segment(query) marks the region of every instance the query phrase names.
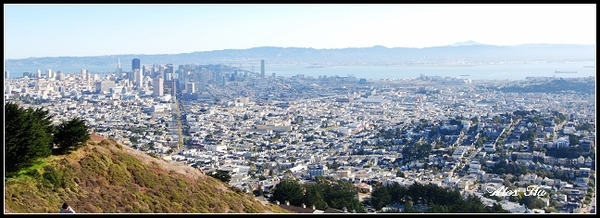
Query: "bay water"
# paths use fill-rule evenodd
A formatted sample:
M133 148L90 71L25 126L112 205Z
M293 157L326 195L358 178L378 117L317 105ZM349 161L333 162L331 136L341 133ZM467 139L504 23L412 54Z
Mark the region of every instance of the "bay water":
M301 75L305 77L310 77L317 78L321 76L333 77L338 76L342 77L353 76L360 79L363 78L368 80L389 79L399 79L418 78L420 75L450 77L467 78L474 80L523 80L527 77L560 77L564 78L585 77L595 77L596 73L595 64L594 60L586 62L564 62L558 63L554 62L493 64L469 66L355 66L310 67L307 66L277 65L265 65L265 76L278 76L289 77ZM116 70L116 66L86 66L84 67L55 67L50 69L54 72L61 71L66 74L75 73L80 73L81 69L85 69L91 73L96 73L101 76L109 74L113 74ZM39 69L43 73L49 68L32 67L5 67L5 71L9 71L10 78L18 78L23 76L23 72L29 72L34 73ZM250 67L241 67L242 70L252 71ZM555 73L555 71L572 72L577 73ZM259 67L254 72L260 73Z

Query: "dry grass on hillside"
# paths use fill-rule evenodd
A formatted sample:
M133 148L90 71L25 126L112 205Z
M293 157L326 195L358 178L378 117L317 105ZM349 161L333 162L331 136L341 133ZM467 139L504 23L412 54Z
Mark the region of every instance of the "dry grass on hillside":
M171 162L153 157L143 152L144 151L137 150L127 146L122 146L122 151L125 151L126 153L135 157L141 161L146 164L156 163L164 170L168 172L175 172L194 179L205 178L206 176L201 170L192 167L181 163ZM113 139L108 139L103 137L96 134L92 134L90 138L94 143L99 143L105 140L109 141L105 143L118 143Z
M264 204L249 194L230 188L225 184L205 174L200 170L183 164L170 162L148 155L141 151L119 144L113 139L106 139L94 134L87 145L67 155L52 156L36 168L32 169L18 177L5 179L5 213L54 213L63 201L71 203L78 213L283 213L288 212L272 204Z

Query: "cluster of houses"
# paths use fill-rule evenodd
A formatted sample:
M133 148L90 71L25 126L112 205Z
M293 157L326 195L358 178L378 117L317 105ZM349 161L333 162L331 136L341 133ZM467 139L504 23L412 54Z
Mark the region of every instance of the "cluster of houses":
M250 193L260 187L267 196L285 173L289 173L303 180L309 181L319 175L352 181L358 189L370 192L374 183L398 182L407 185L416 182L432 183L465 191L475 190L490 183L506 185L502 175L485 172L500 162L508 162L522 164L533 173L520 175L518 185L534 184L557 193L549 198L569 207L580 207L587 191L587 183L595 178L595 162L589 154L595 150L595 131L576 130L578 125L586 122L594 125L595 115L586 110L575 113L574 108L594 108L585 95L544 93L501 93L487 87L509 83L505 81L474 81L457 84L442 84L443 80L425 81L417 79L371 81L367 87L350 78L311 78L299 77L253 78L217 85L204 84L196 94L205 97L184 101L168 94L157 97L147 91L124 87L106 94L97 93L89 80L78 81L76 75L69 75L63 80L10 79L12 89L7 100L35 96L32 92L55 93L33 103L23 103L22 106L46 107L57 115L56 120L72 117L82 117L96 134L113 138L122 143L173 161L183 162L207 172L218 170L228 171L232 176L230 185ZM429 144L433 146L422 158L406 161L405 151L417 144ZM563 172L572 182L534 176L536 170ZM547 151L558 148L577 149L580 155L576 157L557 157L548 155ZM518 111L542 110L540 122L530 122L534 115L518 117L509 114ZM398 129L400 134L390 138L382 138L382 131ZM533 130L536 134L532 144L520 139ZM560 111L567 114L567 119L556 122L557 116L550 111ZM570 144L569 135L575 135L581 139L578 144ZM571 102L569 106L555 104L563 98ZM181 114L177 113L176 103L182 104L185 109ZM184 141L184 149L179 149L179 141ZM450 120L470 115L464 119ZM302 95L295 95L296 91L301 91ZM103 78L95 78L96 83Z

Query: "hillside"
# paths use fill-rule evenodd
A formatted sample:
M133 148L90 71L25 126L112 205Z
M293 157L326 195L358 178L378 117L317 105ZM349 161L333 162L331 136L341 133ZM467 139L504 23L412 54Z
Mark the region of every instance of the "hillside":
M181 164L168 162L148 155L140 151L118 144L112 139L99 139L93 137L85 146L67 155L49 157L13 178L5 178L5 213L57 213L60 206L64 201L69 202L77 213L288 213L274 204L262 203L250 195L230 188L220 181L204 174L200 170Z

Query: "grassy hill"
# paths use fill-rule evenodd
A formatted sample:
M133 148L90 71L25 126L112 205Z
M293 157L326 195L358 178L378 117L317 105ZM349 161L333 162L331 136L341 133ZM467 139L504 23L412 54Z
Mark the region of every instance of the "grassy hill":
M77 213L289 213L276 205L259 201L251 195L231 188L220 181L204 174L200 170L181 164L168 162L148 155L142 152L119 144L112 139L103 139L95 141L92 139L83 147L67 155L52 156L42 160L34 166L20 172L18 176L5 179L5 213L57 213L63 202L68 202Z

